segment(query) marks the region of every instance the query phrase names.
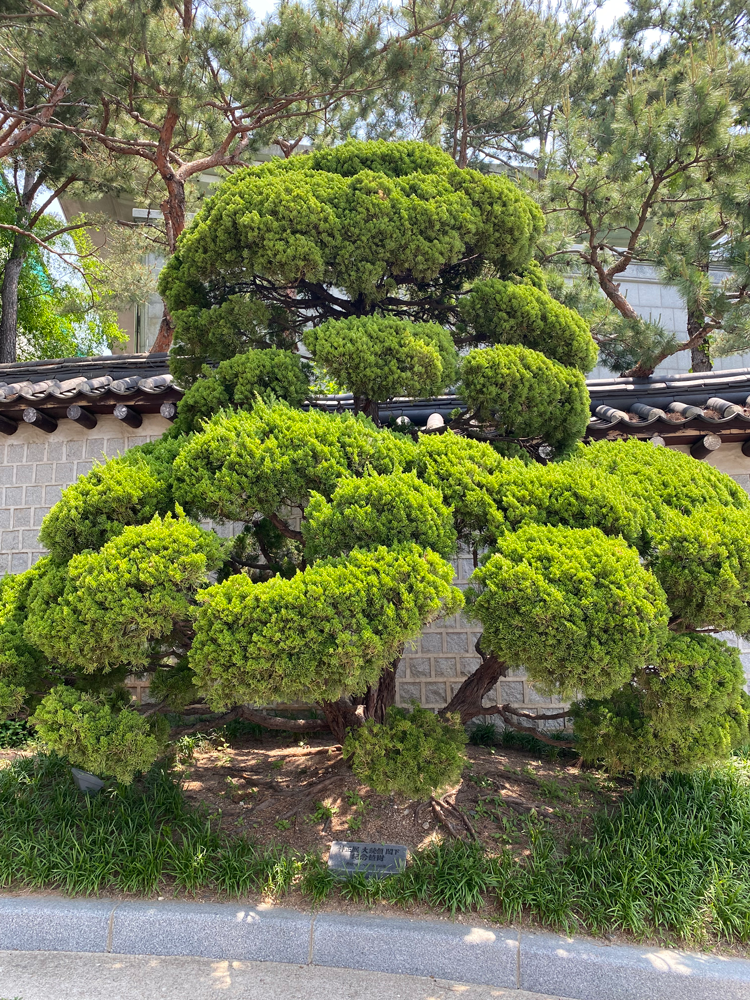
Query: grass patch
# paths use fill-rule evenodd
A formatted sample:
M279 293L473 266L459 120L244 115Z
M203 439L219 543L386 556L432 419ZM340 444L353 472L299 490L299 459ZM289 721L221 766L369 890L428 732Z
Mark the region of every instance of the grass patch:
M67 763L54 756L39 755L14 762L0 774L0 886L20 885L32 888L55 887L72 894L95 894L106 890L145 894L153 893L169 884L187 893L206 888L232 896L256 892L284 893L298 873L298 860L277 849L257 847L242 837L230 840L218 832L216 818L188 806L178 784L169 772L157 766L141 781L130 786L108 786L96 798L83 797L74 786Z
M533 815L513 820L525 826L531 850L523 859L501 846L493 857L474 844L447 841L416 852L405 872L379 881L362 878L334 879L319 857L259 846L243 838L230 838L217 828L217 818L188 806L172 773L158 767L132 787L111 786L92 800L76 792L66 763L56 757L40 755L16 761L0 773L0 886L56 887L70 893L90 894L108 890L148 894L169 888L187 893L205 890L236 897L254 893L279 897L293 886L316 905L333 893L353 902L369 903L381 899L398 906L425 904L450 913L477 910L504 922L525 919L564 930L600 933L623 931L641 937L657 934L697 943L708 941L750 942L750 756L738 757L718 770L640 783L613 811L597 815L591 836L558 850L542 819Z

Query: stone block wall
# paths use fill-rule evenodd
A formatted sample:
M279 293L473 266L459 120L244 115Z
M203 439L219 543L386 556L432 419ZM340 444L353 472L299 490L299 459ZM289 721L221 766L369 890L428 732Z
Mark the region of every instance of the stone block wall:
M419 638L408 644L397 672L397 704L407 707L413 699L431 709L442 709L452 697L461 684L481 664L474 645L481 634L481 628L461 613L439 619L425 629ZM560 699L542 694L535 689L522 670L515 670L501 680L485 697L484 705L510 704L534 715L560 709ZM465 588L473 571L473 559L460 555L453 563L456 573L454 584L462 589ZM562 719L546 725L558 727L563 725Z
M38 541L38 530L45 515L60 498L62 490L91 469L94 463L124 452L129 448L159 438L170 423L158 415L144 415L141 427L133 430L111 415L99 416L96 428L90 431L69 420L61 420L57 431L47 434L29 424L19 423L16 434L0 439L0 574L23 572L45 553Z

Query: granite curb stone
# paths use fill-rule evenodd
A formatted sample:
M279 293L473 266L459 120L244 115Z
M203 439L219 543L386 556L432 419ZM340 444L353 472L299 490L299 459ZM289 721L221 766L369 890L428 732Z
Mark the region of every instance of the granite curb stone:
M519 931L511 928L490 928L396 918L349 917L332 914L321 914L314 919L312 964L369 971L433 977L468 983L517 988Z
M308 964L311 947L312 916L289 910L268 906L257 907L228 904L196 904L173 902L136 903L127 901L116 910L110 951L120 954L145 954L167 956L186 956L299 964Z
M590 940L572 939L557 935L525 932L521 939L519 988L583 1000L711 1000L748 1000L750 996L750 961L660 948L656 946L609 945Z
M217 904L164 901L147 902L0 896L0 951L55 951L196 957L272 962L433 977L509 989L519 989L585 1000L750 1000L750 960L645 946L610 945L592 940L499 927L474 927L469 923L299 912L267 905Z
M118 903L110 900L88 900L37 898L6 898L0 898L0 950L47 951L80 951L94 953L105 953L107 949L111 918Z

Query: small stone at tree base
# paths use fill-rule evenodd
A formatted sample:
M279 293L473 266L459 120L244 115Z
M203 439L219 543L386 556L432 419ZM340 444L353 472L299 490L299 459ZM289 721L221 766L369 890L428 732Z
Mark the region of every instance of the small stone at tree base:
M371 877L379 877L397 873L406 867L408 849L404 845L333 841L331 847L328 862L329 869L335 873L346 875L359 872Z
M75 782L79 790L89 795L96 795L104 786L104 782L98 777L90 773L74 767L71 770Z

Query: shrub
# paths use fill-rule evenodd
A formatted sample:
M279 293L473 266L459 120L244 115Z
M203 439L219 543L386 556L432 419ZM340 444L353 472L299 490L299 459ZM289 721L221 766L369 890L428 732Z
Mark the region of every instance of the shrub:
M87 674L125 665L134 670L150 664L152 642L167 641L174 628L191 620L191 600L198 589L208 583L208 572L221 562L222 544L216 536L193 525L179 515L155 516L149 524L126 528L97 552L86 552L73 557L65 567L47 561L46 573L40 572L30 589L25 636L38 649L57 662L78 668Z
M23 687L0 680L0 720L4 720L18 713L23 704L25 696L25 691Z
M666 637L668 610L664 594L654 576L640 565L637 552L618 539L607 538L599 530L528 525L499 539L495 551L474 575L469 594L469 613L483 624L482 646L502 660L526 666L530 679L568 696L579 690L591 695L606 694L626 683L643 664L651 661Z
M367 549L413 542L448 558L456 549L456 535L450 510L445 506L438 490L419 481L414 473L394 473L388 475L346 479L341 482L328 502L318 494L313 494L306 511L303 533L308 540L307 553L309 558L340 555L356 548Z
M671 510L657 530L650 565L666 593L675 623L685 629L716 628L745 634L750 633L750 510L706 504L687 516Z
M24 702L27 690L33 690L43 676L47 665L46 656L25 638L25 623L28 610L29 593L33 583L45 570L45 560L41 560L26 573L6 576L0 580L0 720L16 713Z
M461 395L478 420L492 420L501 436L541 439L562 452L568 449L583 435L589 420L589 399L583 375L575 369L565 367L528 348L515 346L498 346L491 348L471 351L461 366Z
M641 505L629 496L617 480L596 468L585 467L573 462L523 466L516 462L503 465L487 483L486 488L501 516L493 522L500 523L505 530L513 530L530 523L581 528L596 527L606 535L621 536L630 544L638 546L643 543L644 519Z
M595 366L599 350L591 335L588 323L576 312L556 300L545 290L526 283L519 283L492 278L474 283L470 293L461 301L461 314L479 341L501 344L520 345L540 352L552 360L587 373Z
M162 482L145 462L115 459L104 465L98 465L64 491L64 495L45 518L40 531L39 540L58 560L65 560L80 552L97 549L120 533L126 525L148 523L156 513L164 513L169 499Z
M187 444L175 462L178 498L210 517L251 522L255 513L276 514L282 505L303 507L314 490L329 500L340 479L353 475L362 475L368 467L378 473L390 473L400 468L406 470L413 464L415 446L401 435L377 430L369 420L349 414L333 415L312 411L305 413L280 404L271 407L259 403L251 413L222 413L214 417L202 433Z
M178 418L174 425L179 432L189 432L197 428L222 409L231 408L251 410L258 399L271 403L281 399L293 407L301 406L309 392L309 367L297 354L272 348L267 350L252 350L223 361L214 369L204 365L200 377L190 385L178 405Z
M160 274L159 284L177 327L174 353L182 371L195 371L198 359L230 357L262 342L287 347L290 330L302 329L312 309L320 322L343 315L336 303L342 294L368 311L401 313L390 301L419 300L425 313L452 299L465 280L480 273L484 261L502 275L525 269L544 225L538 206L507 178L457 168L450 158L417 142L347 142L336 148L238 170L228 177L181 236L177 250Z
M344 744L344 754L350 761L354 774L380 794L394 792L414 799L427 797L436 789L452 785L458 781L466 760L463 748L468 738L458 718L449 716L443 721L431 712L415 704L410 712L392 705L388 710L385 723L379 725L370 719L361 727L349 733Z
M462 437L450 431L439 435L420 435L416 456L416 472L420 479L441 491L445 504L452 508L455 527L460 540L471 547L481 544L490 526L497 528L502 522L503 518L493 498L493 474L501 472L505 475L514 470L520 474L525 466L519 459L503 459L490 444Z
M710 635L673 635L662 647L652 666L638 672L634 680L603 701L585 700L574 705L572 711L582 756L589 761L602 761L615 773L631 772L657 777L669 771L690 771L713 765L747 742L750 700L743 690L745 678L738 651Z
M601 440L578 450L575 459L577 464L596 468L614 478L628 495L642 505L644 514L652 524L666 516L665 507L688 515L703 505L714 505L745 510L750 508L750 497L737 483L724 473L704 462L697 462L689 455L664 447L655 447L648 442L630 438L613 442Z
M31 721L36 725L40 738L53 750L66 758L73 764L95 774L110 775L124 784L131 783L136 772L149 770L164 747L146 719L127 708L115 712L104 701L63 686L57 686L43 699Z
M273 701L335 701L343 690L361 694L396 657L404 641L417 635L424 624L442 614L451 614L463 604L460 592L451 586L453 568L438 556L413 544L396 548L352 551L347 558L322 560L287 580L279 577L254 585L247 577L237 574L199 594L201 605L196 624L196 636L188 657L203 695L214 709L241 702L260 705Z
M435 323L415 323L390 317L367 316L336 320L330 320L305 332L304 341L315 359L335 381L350 390L357 399L384 401L396 396L427 396L436 394L455 381L457 353L449 331Z

